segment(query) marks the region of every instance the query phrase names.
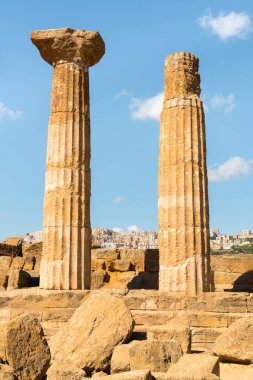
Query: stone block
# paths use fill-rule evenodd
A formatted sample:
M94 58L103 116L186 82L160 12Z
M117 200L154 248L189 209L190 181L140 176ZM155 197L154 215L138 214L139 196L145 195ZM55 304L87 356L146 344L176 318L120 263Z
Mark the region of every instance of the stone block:
M11 266L11 270L23 269L24 263L24 258L19 256L17 256L14 258L13 259Z
M231 324L227 330L217 338L214 344L213 351L223 361L237 362L246 363L253 363L253 316L247 316Z
M123 372L129 370L137 370L145 368L151 371L163 372L167 371L171 363L176 363L182 355L181 348L179 342L175 340L165 341L157 341L136 341L116 347L113 353L111 361L111 372L114 373Z
M144 370L140 370L138 371L131 371L118 374L115 374L107 376L106 379L111 380L152 380L152 377L150 371Z
M50 350L44 336L42 328L37 319L30 315L23 315L1 325L0 326L0 357L3 361L7 361L10 366L14 369L18 379L27 380L34 380L43 378L50 364Z
M147 339L149 340L168 341L172 339L176 339L180 343L183 353L191 353L191 334L188 320L176 318L170 321L165 325L155 325L148 328L147 335Z
M227 328L192 328L191 333L191 347L192 351L194 351L205 352L203 351L211 352L212 350L213 345L215 341L226 329Z
M102 248L100 249L93 249L91 253L93 258L96 259L105 259L109 261L115 260L119 258L119 254L118 250L111 248L112 249Z
M248 293L210 293L205 293L197 299L201 302L205 311L206 312L211 311L209 312L226 313L247 313L247 307Z
M213 374L219 377L220 373L219 362L219 357L208 354L186 354L181 357L177 363L171 365L167 372L172 378L178 376L183 376L186 378L194 376Z
M53 361L53 362L47 372L46 377L47 380L82 380L86 378L86 372L81 369L69 363L68 363Z
M0 273L3 273L8 274L9 272L9 270L11 266L12 260L13 260L12 257L8 256L0 256Z
M17 380L17 377L13 369L13 368L6 364L0 364L0 380Z
M102 270L95 270L91 275L91 289L99 289L104 286L104 282L106 274L106 271Z
M9 276L8 285L8 289L14 289L23 288L31 286L31 276L26 272L22 270L16 269L14 269L10 271Z
M130 312L122 299L102 291L91 292L74 314L60 331L50 339L50 347L53 360L69 362L77 367L85 369L85 371L90 373L98 371L103 371L109 369L111 356L115 347L129 339L132 333L134 324Z
M111 261L108 266L108 271L113 271L126 272L130 270L131 263L130 260L126 259L118 259Z
M22 247L22 253L24 258L33 256L36 257L40 257L42 256L43 242L38 242L36 243L28 244L24 244Z
M35 265L36 261L36 260L35 256L27 256L25 259L23 268L25 271L29 271L34 270Z

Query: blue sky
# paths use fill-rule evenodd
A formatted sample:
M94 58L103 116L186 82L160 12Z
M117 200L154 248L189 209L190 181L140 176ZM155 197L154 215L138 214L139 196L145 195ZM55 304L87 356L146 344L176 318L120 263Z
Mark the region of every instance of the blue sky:
M110 228L157 229L157 185L159 118L163 88L164 58L175 51L191 51L200 58L202 98L205 102L209 176L210 220L212 226L219 226L224 233L237 233L243 228L253 228L252 190L253 186L253 130L252 125L253 51L252 47L253 11L252 0L237 1L205 0L179 0L175 1L161 0L72 0L38 1L0 0L0 139L1 143L0 156L1 185L0 190L0 238L16 234L24 234L41 228L47 132L52 73L52 68L43 60L28 38L31 30L64 27L79 29L98 30L106 42L106 54L98 64L90 69L90 79L92 147L92 200L91 205L92 225Z

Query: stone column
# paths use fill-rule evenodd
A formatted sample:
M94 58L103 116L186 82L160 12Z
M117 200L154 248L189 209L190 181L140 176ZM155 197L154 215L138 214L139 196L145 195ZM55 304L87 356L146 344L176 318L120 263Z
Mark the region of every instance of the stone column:
M98 32L78 30L66 28L41 31L32 31L31 40L39 50L42 58L54 67L51 101L51 109L49 121L45 186L43 230L43 251L40 272L40 287L46 289L89 289L90 285L91 260L90 253L91 236L90 217L90 115L89 104L89 85L88 68L98 62L105 52L104 42Z
M210 261L208 187L206 161L205 123L203 105L199 97L200 93L200 77L198 71L198 58L190 53L181 52L167 56L165 63L165 91L163 107L161 116L158 189L159 197L158 205L159 235L158 239L160 258L159 285L161 291L183 292L192 295L206 291L210 291Z

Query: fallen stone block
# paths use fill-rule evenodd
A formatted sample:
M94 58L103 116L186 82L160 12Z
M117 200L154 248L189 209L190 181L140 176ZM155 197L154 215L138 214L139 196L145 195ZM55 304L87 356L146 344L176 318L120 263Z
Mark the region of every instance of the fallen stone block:
M111 362L111 373L116 373L128 371L139 370L144 368L151 371L162 372L166 372L168 369L171 363L176 363L182 355L181 348L179 342L175 340L165 341L159 341L155 340L153 341L132 341L131 343L118 346L114 350Z
M9 273L9 269L10 269L13 258L9 256L0 256L0 273L8 274Z
M36 261L36 260L35 256L27 256L25 259L23 268L25 271L29 271L34 270L35 265Z
M253 363L253 317L246 317L238 320L230 325L225 332L218 337L215 342L213 347L213 351L216 355L220 357L221 361L226 361L246 363Z
M172 339L176 339L180 343L183 353L191 353L191 333L190 329L189 324L185 319L176 318L171 320L165 325L156 325L148 327L147 336L147 340L161 340L168 341Z
M101 370L105 370L109 367L111 356L115 347L119 344L123 343L129 339L133 330L134 323L130 312L123 300L118 297L100 291L92 293L88 296L63 328L50 339L50 346L53 360L68 362L78 367L83 369L88 373Z
M165 376L163 377L157 378L153 377L154 380L223 380L216 376L217 375L212 374L200 375L202 374L190 375L168 375L168 373L166 378ZM234 379L235 380L240 380L238 379ZM229 380L233 380L233 379L229 379Z
M108 267L108 271L113 271L126 272L130 270L131 263L130 260L124 259L126 260L121 259L117 259L110 262L109 263Z
M99 289L104 286L104 281L106 273L104 270L95 270L91 275L91 288L92 290Z
M106 380L108 379L109 380L152 380L152 377L150 371L142 370L138 370L136 371L132 371L116 374L110 375L106 377Z
M17 256L14 258L13 259L11 266L11 270L19 269L23 269L24 263L25 262L23 257L19 256Z
M47 372L46 377L47 380L81 380L86 378L86 373L81 369L69 363L68 363L53 361L52 365L50 367Z
M16 269L12 269L14 270L10 270L9 274L8 285L8 289L15 289L29 287L31 286L31 276L26 272L22 270Z
M0 380L17 380L17 377L12 367L9 366L5 364L0 364Z
M0 357L3 362L8 362L15 372L18 378L24 380L37 380L43 378L49 366L50 360L50 351L44 335L43 330L38 320L31 315L22 315L6 323L0 325Z
M220 372L219 363L219 358L215 356L207 354L184 354L178 362L170 366L167 373L174 378L174 377L179 376L183 376L187 377L212 374L219 376Z
M94 373L91 378L94 380L96 380L106 377L104 376L108 376L105 372L101 371Z

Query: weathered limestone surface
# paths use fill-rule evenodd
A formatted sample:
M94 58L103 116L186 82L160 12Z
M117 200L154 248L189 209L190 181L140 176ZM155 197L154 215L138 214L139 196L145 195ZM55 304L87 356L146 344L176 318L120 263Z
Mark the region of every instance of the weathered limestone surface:
M149 328L147 332L147 339L149 340L168 341L172 339L176 339L180 343L183 353L191 353L191 333L189 323L186 319L180 318L176 318L171 320L165 325L154 325Z
M86 377L86 373L81 369L69 363L60 362L54 361L48 370L46 375L46 379L49 380L82 380Z
M135 371L131 371L123 373L106 376L106 379L111 380L152 380L152 377L150 371L142 370L139 370Z
M50 360L50 353L49 348L44 336L42 328L37 319L30 315L22 315L7 323L0 325L0 358L5 362L7 361L14 370L19 379L26 380L38 380L43 378L49 366Z
M41 270L40 287L47 289L88 289L90 285L90 249L91 239L90 216L90 126L89 93L89 86L88 67L97 63L103 55L105 50L104 42L98 32L62 28L31 32L31 40L40 51L41 57L54 67L51 101L51 110L49 122L44 207L43 236L43 254L41 264Z
M234 289L238 291L244 291L253 290L253 255L249 254L228 254L224 255L211 255L211 266L214 273L214 277L215 291L223 291L225 288L230 290Z
M214 344L213 351L217 355L223 360L232 362L253 363L253 317L245 317L231 324L227 330L217 338Z
M131 336L133 329L133 320L130 312L122 299L100 291L89 295L80 306L66 325L51 339L50 344L51 353L54 360L69 362L89 372L104 370L108 368L110 363L110 359L114 349L117 345L123 343Z
M186 376L202 375L213 374L219 376L220 374L219 361L218 357L207 354L184 354L178 362L172 365L168 370L168 374L174 376L179 376L177 375L188 377Z
M114 351L111 362L111 372L115 373L135 370L139 370L145 368L151 371L166 372L168 369L171 363L176 363L182 355L182 351L179 342L176 340L164 341L152 340L146 341L133 341L130 343L117 346Z
M9 366L5 364L0 364L0 380L17 380L16 374L15 373L13 369Z
M209 216L206 159L205 126L203 104L199 97L200 93L200 78L198 72L198 59L192 53L175 53L167 57L165 63L165 94L161 117L158 190L159 195L158 206L159 233L158 240L160 256L159 289L165 291L185 292L189 294L195 294L210 290L210 258L209 235Z

